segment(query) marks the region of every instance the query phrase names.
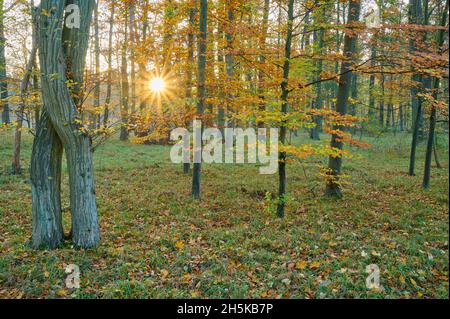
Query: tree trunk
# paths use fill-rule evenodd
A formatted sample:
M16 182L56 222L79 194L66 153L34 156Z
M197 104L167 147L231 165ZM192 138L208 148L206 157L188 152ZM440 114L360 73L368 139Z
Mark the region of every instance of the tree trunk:
M122 124L120 134L120 141L127 141L129 137L129 92L128 69L127 61L128 37L128 20L126 17L125 28L125 36L122 48L121 59L121 88L122 92L121 103L121 116Z
M436 107L433 103L429 123L429 133L426 152L425 171L424 170L423 187L425 189L429 188L431 173L431 167L433 148L435 140L435 131L436 125L437 111ZM433 96L434 100L437 100L440 86L440 78L435 77L433 80ZM442 17L440 25L444 26L446 25L448 6L449 8L449 0L447 0ZM440 48L444 45L444 30L439 30L437 40L437 42Z
M112 56L113 36L114 22L115 10L115 6L116 5L112 4L110 10L109 32L108 47L108 70L107 89L105 101L104 115L103 120L103 125L105 128L108 127L110 107L111 107L112 87Z
M149 53L141 47L140 54L138 61L139 71L139 81L141 85L141 90L145 92L148 90L147 85L148 78L147 77L147 68L144 57ZM147 45L147 34L149 25L148 22L148 15L149 7L148 0L145 0L143 6L143 17L142 35L141 46L146 47ZM147 109L148 105L148 101L149 97L148 94L140 94L140 102L139 107L142 113ZM138 132L140 136L143 132Z
M262 66L266 63L266 58L265 54L267 38L268 28L269 15L270 5L270 0L264 0L263 18L262 29L261 34L259 40L259 48L261 52L259 58L259 62ZM260 68L258 72L258 93L260 101L259 111L263 113L266 109L265 93L265 76L264 72ZM264 121L258 121L258 128L264 128L265 124Z
M369 108L368 113L369 121L372 122L374 117L375 109L375 103L376 105L374 90L375 92L375 83L376 79L374 74L370 74L369 87ZM372 61L371 62L371 66L375 66L375 62L374 60L376 57L376 49L375 44L371 44L371 57Z
M187 68L186 91L186 110L189 115L189 110L191 106L192 98L193 73L194 59L195 34L194 33L196 17L197 10L193 1L191 4L192 7L189 8L189 24L188 43L188 64ZM185 174L190 174L190 163L183 163L183 170Z
M319 82L316 84L315 89L316 97L314 103L314 108L320 111L323 107L323 94L322 90L323 86L321 82L320 83L321 76L323 69L323 59L318 59L316 63L317 70L316 71L316 78L315 80ZM322 116L316 116L313 118L315 125L311 130L311 135L310 137L314 140L320 140L320 134L322 131ZM318 35L318 41L317 54L322 55L323 53L325 36L325 32L324 28L320 28ZM323 16L325 15L324 9L320 8L320 13L315 20L322 19L316 22L322 23Z
M411 81L415 82L411 89L412 123L413 134L411 148L409 168L409 176L415 176L415 165L417 145L421 134L421 128L423 125L423 113L422 109L423 99L417 95L424 89L425 84L425 80L422 75L414 74ZM428 20L427 15L423 13L422 2L421 0L409 0L409 24L422 25ZM409 50L413 55L417 49L415 44L415 40L413 37L410 41L410 46ZM428 5L428 1L426 0L425 5L425 10L427 10ZM422 35L425 39L426 34Z
M442 169L442 166L439 160L438 154L437 151L437 134L435 134L435 141L433 147L434 156L436 165L438 169Z
M234 13L230 2L227 6L227 21L225 39L226 37L226 53L225 57L227 82L231 84L234 79L234 56L231 51L233 48L234 34ZM227 109L229 112L232 108L231 107L232 101L234 97L232 93L228 92L226 96L226 103ZM225 111L223 108L219 108L219 117L224 119L220 121L223 122L223 127L225 124Z
M51 124L62 142L66 154L68 167L70 188L70 205L72 217L72 239L75 247L90 248L99 245L100 235L97 213L94 179L92 146L90 138L80 123L81 115L81 110L83 74L88 45L90 25L95 4L95 0L71 0L66 3L59 0L41 0L41 9L48 14L40 14L40 25L45 27L40 27L39 38L39 48L42 77L42 94L45 108L50 118ZM80 28L67 28L62 25L66 6L69 2L79 6L80 12ZM37 158L38 166L55 165L54 163L47 164L42 158ZM34 196L34 200L39 203L43 193L39 193ZM70 90L67 85L68 80L77 84Z
M293 34L294 12L294 0L289 0L288 9L288 24L284 56L283 76L283 80L281 84L281 89L282 93L281 98L282 105L281 110L282 114L287 114L288 110L289 80L291 61L292 39ZM285 151L279 151L279 188L277 214L281 218L285 217L286 194L286 163L287 155ZM280 134L280 140L282 148L286 145L287 131L287 122L285 121L281 123Z
M22 79L20 89L20 104L17 113L17 124L15 129L13 150L12 173L13 175L17 175L21 174L21 165L20 161L21 149L22 132L24 112L26 104L26 94L30 81L31 76L35 65L37 50L37 37L36 18L34 10L31 14L32 14L33 27L32 40L32 47L28 61L24 77Z
M99 25L99 14L98 10L99 4L99 0L97 0L94 11L94 36L95 58L95 74L94 105L94 113L92 117L93 123L91 123L92 127L95 128L100 126L100 114L99 116L100 102L101 85L100 78L100 48Z
M198 93L197 116L201 119L203 115L205 106L206 90L205 84L206 80L206 60L207 36L208 0L200 0L200 19L198 47L199 47L198 54ZM200 157L200 163L194 163L192 189L192 195L195 199L199 199L201 195L201 170L202 166L201 161L201 153L202 145L196 145L196 147L200 149L199 153Z
M64 237L62 222L61 201L61 168L63 149L62 143L51 122L48 114L44 106L37 128L32 151L31 167L30 172L31 177L32 199L32 247L36 249L56 249L61 245Z
M339 86L336 111L341 115L346 115L350 91L352 75L351 68L351 61L356 51L357 36L351 36L346 33L344 40L344 55L349 59L342 62L341 69L341 73L342 75L339 82ZM327 180L326 195L332 197L342 198L343 194L339 180L342 168L342 157L336 157L330 156L329 161L329 166L330 175ZM348 19L348 24L353 24L359 20L361 5L360 1L349 0ZM333 134L331 143L331 147L337 149L342 150L344 146L340 136ZM340 130L344 132L345 128L341 126L334 126L334 130Z
M7 100L8 96L8 89L6 67L6 59L5 52L6 42L4 26L4 0L0 0L0 108L2 111L2 124L10 124L10 113L9 104Z
M381 77L381 96L379 110L379 124L381 128L384 128L385 124L385 77L383 74Z
M131 70L130 74L131 80L131 115L133 123L135 123L136 103L136 65L135 61L136 49L136 26L135 11L136 7L134 2L131 2L129 12L130 12L129 16L130 22L129 20L130 36L130 60Z
M399 121L400 131L403 132L405 128L404 125L405 121L404 123L404 107L402 103L400 103L399 106Z

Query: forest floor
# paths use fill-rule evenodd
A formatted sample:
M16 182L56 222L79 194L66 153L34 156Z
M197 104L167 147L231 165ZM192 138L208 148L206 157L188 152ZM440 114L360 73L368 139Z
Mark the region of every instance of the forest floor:
M277 176L262 176L255 165L204 165L203 182L203 198L200 202L190 199L191 177L183 174L181 166L169 163L169 147L136 145L112 140L97 150L95 157L97 194L102 236L101 247L88 251L72 249L70 243L56 251L35 251L26 246L31 234L31 195L28 170L20 178L8 175L12 148L12 138L10 133L0 133L0 298L448 298L449 251L448 140L441 134L439 153L444 169L437 169L433 162L431 188L425 192L421 187L423 168L424 144L419 148L416 178L407 176L410 136L406 134L389 135L378 138L364 138L373 145L369 150L352 150L354 158L344 160L345 196L341 201L323 198L324 182L318 172L327 159L315 158L288 165L289 201L285 220L277 219L273 210L274 202L265 194L277 191ZM65 267L69 264L79 265L81 273L81 289L70 290L65 287ZM366 286L366 266L375 264L380 268L381 290L369 290ZM65 229L69 230L67 173L63 178L63 201ZM31 148L31 137L25 137L22 165L28 169Z

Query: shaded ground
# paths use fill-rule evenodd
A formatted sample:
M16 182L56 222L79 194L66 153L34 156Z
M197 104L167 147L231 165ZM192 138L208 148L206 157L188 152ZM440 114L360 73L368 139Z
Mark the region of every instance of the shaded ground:
M317 172L326 159L311 159L302 163L293 163L288 166L288 187L290 194L286 220L278 220L271 208L274 204L266 193L277 191L277 176L260 176L255 166L206 165L204 170L202 202L190 200L191 177L182 174L182 167L168 163L169 148L158 146L140 146L111 141L96 152L96 182L103 244L97 249L89 251L73 251L69 243L62 249L51 252L30 250L26 245L31 233L31 198L28 172L22 177L10 177L8 173L12 146L10 134L0 132L0 298L42 297L111 298L176 298L180 297L235 298L369 298L448 298L448 141L441 141L440 155L445 169L433 168L431 190L423 191L420 186L424 158L418 158L418 177L407 177L409 135L391 136L368 140L374 146L369 150L353 150L354 158L345 160L344 171L347 175L344 200L338 201L322 198L323 181ZM78 264L81 270L81 289L71 292L64 286L66 264ZM381 269L382 291L371 291L366 288L365 267L376 263ZM67 174L63 185L66 232L69 226ZM25 139L24 167L28 167L31 142L29 137Z

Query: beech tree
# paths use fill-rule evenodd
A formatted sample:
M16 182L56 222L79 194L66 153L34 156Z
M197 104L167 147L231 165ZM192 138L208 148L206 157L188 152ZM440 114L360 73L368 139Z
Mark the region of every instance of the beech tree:
M291 63L292 40L294 17L294 0L289 0L288 7L288 24L286 37L284 58L283 73L283 77L281 85L281 103L282 101L281 112L285 115L288 111L289 79ZM285 216L286 194L286 165L287 153L282 150L279 154L279 195L277 211L277 215L281 218ZM287 122L284 120L281 124L280 133L280 142L284 145L287 141Z
M351 66L352 60L356 51L356 47L357 35L347 32L344 38L344 54L347 60L343 61L341 67L341 75L339 81L339 87L336 105L336 111L341 115L346 115L351 86L352 74ZM342 163L342 156L330 156L328 168L329 168L329 176L327 181L326 194L328 196L341 198L343 196L341 186L339 182L339 176L341 175ZM349 0L348 13L348 24L350 29L355 27L354 25L359 19L361 5L360 0ZM342 134L336 133L332 135L331 147L342 150L344 145L342 141ZM346 128L340 125L334 127L335 131L343 132Z
M38 46L40 62L44 106L33 148L31 173L32 181L33 215L33 228L32 245L37 248L45 247L55 248L60 245L64 236L62 227L60 191L62 150L66 153L70 188L70 208L72 219L71 235L74 246L85 248L93 247L99 244L100 234L98 221L94 179L92 142L81 122L80 108L83 102L82 87L91 21L95 4L95 0L42 0L40 6ZM69 14L65 10L68 5L76 5L79 9L79 27L68 27L65 21Z
M197 117L201 120L204 113L205 106L206 92L206 60L207 38L208 0L200 0L200 7L199 33L198 42L198 80L197 97L198 101L197 106ZM193 171L192 192L192 196L197 199L199 199L201 195L201 170L202 166L201 163L194 163ZM201 145L196 145L196 149L195 151L201 159L202 147Z
M6 59L5 50L6 40L4 30L5 30L4 21L4 16L6 11L4 7L4 0L0 0L0 108L2 112L2 124L10 124L10 114L9 105L7 100L8 96L8 86L6 76Z

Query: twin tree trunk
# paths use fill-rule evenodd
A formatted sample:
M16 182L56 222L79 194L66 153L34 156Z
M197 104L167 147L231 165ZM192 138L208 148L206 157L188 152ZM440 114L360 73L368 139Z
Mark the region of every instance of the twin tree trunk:
M347 59L342 62L338 93L336 111L341 115L346 115L352 79L351 65L353 57L356 51L356 45L357 39L356 35L352 35L346 34L344 40L344 54ZM328 196L340 198L342 197L342 191L339 179L342 167L342 157L336 157L330 156L329 161L329 175L326 188L326 195ZM350 26L359 20L361 5L360 0L349 0L348 23ZM333 134L331 143L331 147L337 149L342 150L344 145L343 144L341 136ZM342 126L334 126L333 129L343 131L346 129Z
M32 245L36 248L56 248L61 244L63 236L60 197L61 168L62 148L66 152L70 189L70 206L72 217L72 238L74 246L84 248L98 246L100 239L94 183L93 156L90 137L84 132L80 122L81 118L79 101L81 101L81 86L88 44L90 25L95 4L95 0L73 0L65 2L60 0L42 0L40 9L47 14L40 14L40 26L38 43L42 78L42 92L44 108L33 149L31 172L32 176L33 228ZM62 25L65 17L65 9L68 4L78 5L80 12L80 28L70 29ZM67 81L74 81L76 89L71 91L67 85Z

